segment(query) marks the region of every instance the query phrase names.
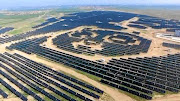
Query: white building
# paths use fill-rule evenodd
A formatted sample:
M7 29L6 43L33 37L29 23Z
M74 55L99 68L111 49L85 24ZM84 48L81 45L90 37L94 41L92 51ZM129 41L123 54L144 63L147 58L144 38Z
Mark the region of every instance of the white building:
M175 36L180 37L180 30L176 30L175 32Z

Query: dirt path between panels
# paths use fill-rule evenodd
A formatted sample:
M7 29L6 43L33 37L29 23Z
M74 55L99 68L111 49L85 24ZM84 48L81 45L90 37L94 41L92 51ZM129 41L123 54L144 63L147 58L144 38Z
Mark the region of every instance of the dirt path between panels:
M173 94L164 96L153 100L151 101L180 101L180 93L176 94Z

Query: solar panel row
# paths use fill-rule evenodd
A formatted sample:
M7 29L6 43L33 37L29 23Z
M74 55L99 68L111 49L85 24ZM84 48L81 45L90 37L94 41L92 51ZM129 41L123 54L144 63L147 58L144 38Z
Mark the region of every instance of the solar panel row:
M9 27L4 27L6 28L1 28L0 30L0 34L3 34L10 31L14 29L15 28Z
M57 19L55 18L50 18L46 20L47 21L39 25L37 25L31 28L37 28L42 27L51 23L53 23L60 20Z
M173 48L176 49L180 49L180 44L176 44L163 42L162 46L163 45L165 47Z
M139 32L133 31L133 33L139 35L141 33Z
M4 91L0 89L0 94L1 96L2 94L3 98L7 98L8 96Z

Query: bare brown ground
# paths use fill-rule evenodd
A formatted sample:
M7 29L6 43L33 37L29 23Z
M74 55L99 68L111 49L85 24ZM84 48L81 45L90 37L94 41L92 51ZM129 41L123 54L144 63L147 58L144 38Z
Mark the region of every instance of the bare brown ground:
M3 100L0 99L1 101L21 101L21 99L17 98L9 98L5 99L1 99Z
M180 94L170 94L172 95L163 96L163 97L152 100L153 101L180 101Z

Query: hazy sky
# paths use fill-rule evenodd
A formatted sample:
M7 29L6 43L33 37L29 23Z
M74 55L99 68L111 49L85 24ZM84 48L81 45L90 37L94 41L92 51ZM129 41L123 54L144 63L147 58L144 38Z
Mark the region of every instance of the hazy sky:
M180 5L180 0L0 0L0 8L15 8L25 6L25 7L42 6L46 6L57 5L55 6L64 5L109 5L107 4L111 5L116 4L116 5L118 4L125 5L129 4L142 5Z

